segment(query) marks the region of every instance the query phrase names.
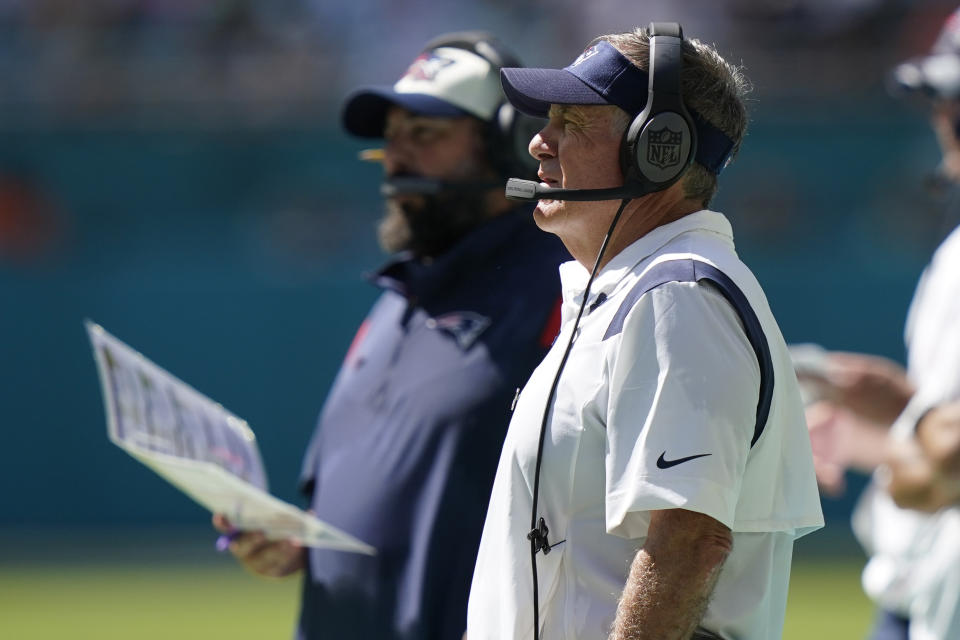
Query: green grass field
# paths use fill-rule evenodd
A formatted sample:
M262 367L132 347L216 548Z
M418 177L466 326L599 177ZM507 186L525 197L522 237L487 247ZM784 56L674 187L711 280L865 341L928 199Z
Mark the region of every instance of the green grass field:
M873 606L863 593L860 584L860 574L863 563L859 558L826 558L808 559L795 562L791 578L791 586L785 623L784 640L863 640L870 628L873 616Z
M291 637L295 618L298 586L296 580L266 581L250 576L224 559L223 563L199 565L133 566L74 565L65 567L0 567L0 638L7 640L125 640L224 639L235 640L286 639Z
M187 564L114 564L110 563L51 565L0 565L0 638L7 640L172 640L257 640L290 638L296 614L298 585L296 580L267 581L251 577L225 558ZM872 608L859 589L859 560L807 559L795 563L784 640L861 640L869 627Z

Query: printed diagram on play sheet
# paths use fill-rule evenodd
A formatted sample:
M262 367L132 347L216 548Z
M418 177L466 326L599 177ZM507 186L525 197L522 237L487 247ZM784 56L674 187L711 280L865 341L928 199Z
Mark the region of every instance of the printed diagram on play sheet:
M98 366L110 440L210 511L225 514L239 530L263 530L271 538L292 538L307 546L373 554L374 548L328 525L306 512L269 494L266 475L254 433L246 422L162 369L96 324L88 321L86 325Z

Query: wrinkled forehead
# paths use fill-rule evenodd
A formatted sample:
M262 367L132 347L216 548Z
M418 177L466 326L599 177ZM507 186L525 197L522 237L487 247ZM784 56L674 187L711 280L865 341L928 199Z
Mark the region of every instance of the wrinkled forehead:
M625 111L613 105L587 105L551 104L548 113L548 117L565 120L581 126L593 124L600 124L615 123L621 120L625 123L629 116Z

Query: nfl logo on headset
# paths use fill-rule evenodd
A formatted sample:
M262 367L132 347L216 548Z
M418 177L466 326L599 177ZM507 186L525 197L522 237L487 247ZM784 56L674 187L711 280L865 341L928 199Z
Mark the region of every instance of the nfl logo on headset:
M651 129L648 140L648 155L647 159L649 163L663 169L674 166L680 162L680 149L682 142L682 132L663 127L657 130Z

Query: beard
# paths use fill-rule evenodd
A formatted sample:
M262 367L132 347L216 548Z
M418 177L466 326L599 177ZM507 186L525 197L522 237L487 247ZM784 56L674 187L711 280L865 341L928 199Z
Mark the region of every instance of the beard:
M391 254L406 251L411 253L417 258L435 258L448 250L459 240L489 217L484 202L486 194L445 191L440 193L388 199L386 203L386 212L378 226L378 239L383 250Z

